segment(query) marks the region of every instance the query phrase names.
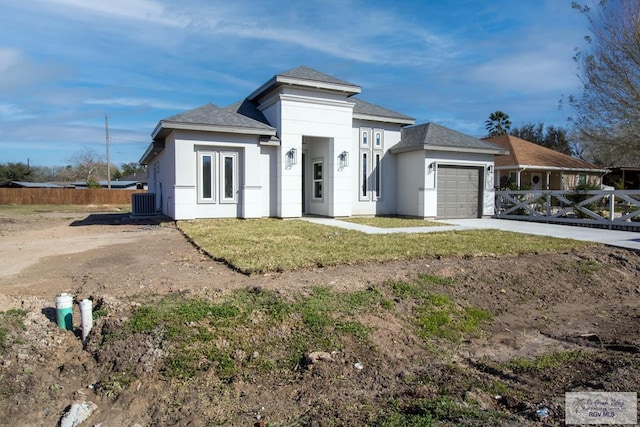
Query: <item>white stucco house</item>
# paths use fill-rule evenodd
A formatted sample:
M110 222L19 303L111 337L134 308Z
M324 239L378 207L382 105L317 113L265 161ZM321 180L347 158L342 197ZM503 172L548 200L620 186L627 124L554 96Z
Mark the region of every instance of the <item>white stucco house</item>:
M230 217L247 218L269 217L292 218L310 215L341 217L372 215L394 215L425 218L452 218L488 216L494 213L493 167L495 155L507 153L503 147L431 123L416 125L413 118L361 100L361 87L305 67L299 67L274 76L243 100L225 108L209 104L160 120L152 134L153 141L139 161L148 166L148 190L156 195L156 209L175 219L220 218Z

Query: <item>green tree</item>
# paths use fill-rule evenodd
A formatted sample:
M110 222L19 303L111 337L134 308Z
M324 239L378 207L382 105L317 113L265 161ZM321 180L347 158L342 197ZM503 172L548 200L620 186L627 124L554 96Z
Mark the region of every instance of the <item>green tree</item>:
M489 119L485 123L485 127L488 133L488 136L491 137L509 133L511 122L508 115L500 110L494 112L489 115Z
M545 127L544 123L538 122L537 124L529 123L525 123L519 127L516 127L511 130L510 134L520 138L554 150L569 155L575 155L574 151L568 137L568 131L562 127L556 127L552 125Z
M122 164L120 169L121 171L121 175L124 176L131 175L135 173L140 172L145 170L145 166L138 164L140 163L134 162L129 162L131 163L126 163Z
M31 169L27 164L19 162L10 162L6 163L0 163L0 184L5 184L11 181L23 181L32 182L32 173Z
M589 23L590 36L585 37L589 49L582 51L578 49L574 58L578 64L578 72L583 84L583 91L581 95L568 97L568 102L574 112L572 119L576 136L581 144L580 155L595 163L607 166L634 166L640 164L640 75L640 0L600 0L594 8L573 2L572 7L584 14Z

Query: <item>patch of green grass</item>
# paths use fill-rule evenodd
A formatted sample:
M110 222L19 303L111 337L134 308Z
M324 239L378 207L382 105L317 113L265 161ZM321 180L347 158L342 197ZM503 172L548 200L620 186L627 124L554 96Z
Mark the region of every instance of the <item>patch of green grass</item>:
M548 353L540 356L534 359L519 358L513 359L506 364L506 367L517 373L534 372L539 372L572 364L584 357L584 352L577 350L576 351L558 352Z
M423 399L416 404L403 410L398 410L382 417L375 425L382 427L429 427L439 425L458 425L462 424L467 425L493 425L499 421L508 419L508 416L496 410L480 410L478 406L460 402L453 398L445 395L446 396L438 396L433 399Z
M103 381L100 381L98 385L100 390L106 397L110 399L114 399L132 383L134 379L131 375L124 373L119 373L121 374L116 374Z
M421 273L420 273L417 280L419 284L426 285L451 285L455 283L454 279L446 277L437 276Z
M368 337L372 329L356 319L360 315L382 310L385 297L377 287L346 293L339 293L325 287L316 287L309 294L286 300L275 292L258 289L237 290L220 302L175 295L162 298L154 304L142 305L133 312L119 334L112 339L125 339L132 334L148 334L161 338L168 353L163 362L162 371L166 377L184 380L194 377L205 371L213 370L223 380L252 369L263 371L267 369L290 369L297 365L306 353L314 351L330 351L343 348L345 341L354 339L362 345L369 347ZM284 349L284 353L268 354L270 348ZM249 356L258 350L261 356L256 360Z
M400 228L423 227L435 227L447 225L447 224L421 219L411 218L389 217L355 217L340 219L342 221L358 224L366 225L379 228Z
M394 281L387 284L390 285L392 290L395 297L401 299L418 299L423 298L425 294L425 290L413 283L402 281Z
M20 309L10 309L5 312L0 312L0 324L4 326L0 326L0 353L4 353L14 344L20 342L18 338L20 332L25 330L24 319L27 313L27 311Z
M419 259L447 256L511 255L572 250L594 245L593 243L493 230L477 230L428 233L395 233L379 235L371 235L350 230L316 224L301 220L255 219L248 220L230 219L179 221L178 226L196 245L216 259L224 261L245 273L292 270L309 267Z
M591 275L597 272L601 268L601 264L599 262L592 260L581 260L576 263L576 268L580 274L585 275Z
M489 312L479 308L468 306L463 307L458 305L447 296L438 294L429 294L415 310L417 315L416 324L418 327L418 335L426 341L436 338L441 338L453 342L459 342L466 337L477 336L481 329L482 325L492 320L494 316Z

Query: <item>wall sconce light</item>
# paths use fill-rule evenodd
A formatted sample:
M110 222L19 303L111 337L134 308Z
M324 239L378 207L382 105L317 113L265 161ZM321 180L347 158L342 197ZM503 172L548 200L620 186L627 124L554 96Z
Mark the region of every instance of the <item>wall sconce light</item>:
M433 162L428 165L428 173L431 174L434 170L435 166L435 162Z
M295 148L291 148L286 154L286 165L287 169L289 169L293 166L297 164L297 151Z
M489 165L487 168L488 173L492 173L493 171L493 165Z
M349 166L349 153L346 151L341 152L338 157L339 159L339 169L341 170L344 168Z

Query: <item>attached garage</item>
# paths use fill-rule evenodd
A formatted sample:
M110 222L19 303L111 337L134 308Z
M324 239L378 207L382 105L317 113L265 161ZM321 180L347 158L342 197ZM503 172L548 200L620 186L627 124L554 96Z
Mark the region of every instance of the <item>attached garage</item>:
M439 165L437 171L437 218L476 218L481 216L480 193L482 188L481 181L481 169L476 167L466 167Z
M494 174L494 156L508 153L505 149L495 144L469 136L433 123L427 124L403 128L400 142L389 151L396 156L398 174L396 195L399 215L423 218L453 219L462 218L476 218L494 215L495 193L493 186Z

